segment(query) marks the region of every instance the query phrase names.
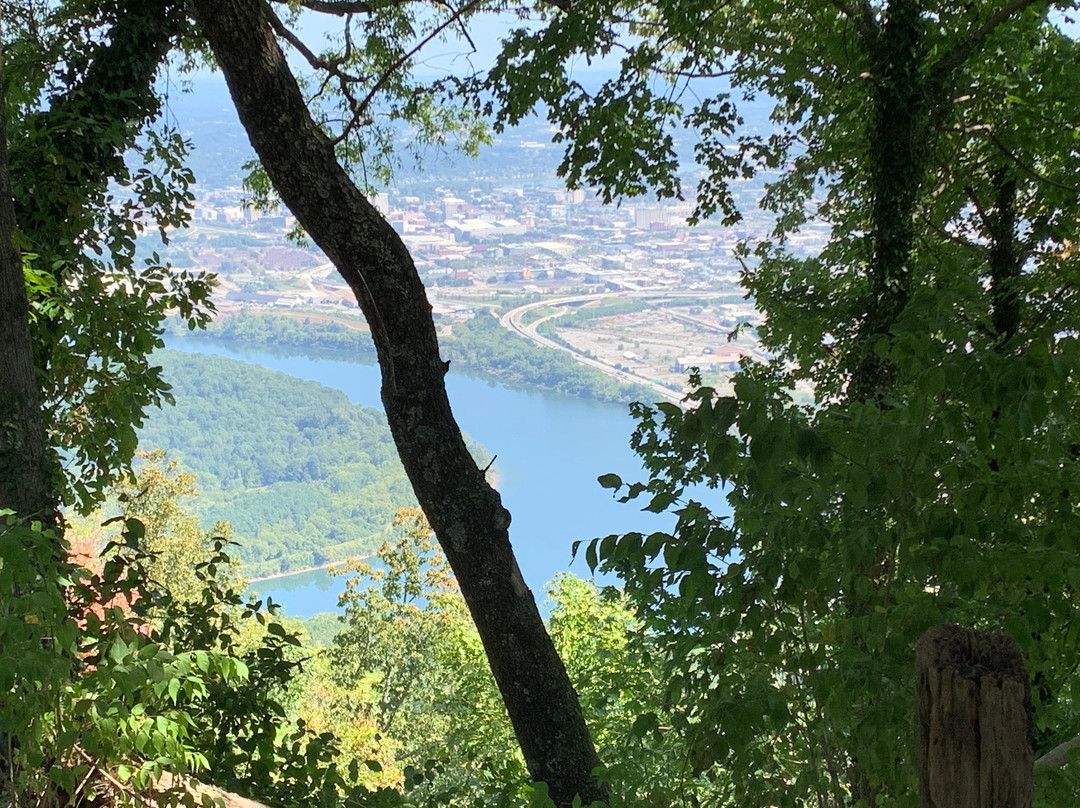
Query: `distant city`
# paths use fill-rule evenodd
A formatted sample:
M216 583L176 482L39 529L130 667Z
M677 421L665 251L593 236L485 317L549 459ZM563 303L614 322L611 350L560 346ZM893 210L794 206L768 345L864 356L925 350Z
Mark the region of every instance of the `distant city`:
M764 192L762 177L735 183L731 191L745 218L734 228L711 222L688 226L693 203L641 198L605 206L589 189L566 190L554 172L560 155L548 124L538 120L507 133L477 159L431 160L425 172L403 172L395 186L370 198L404 240L429 291L436 320L444 330L486 308L498 311L505 326L544 344L573 352L578 359L614 375L676 393L682 390L689 367L700 367L709 383L721 386L742 356L763 357L754 335L759 316L738 282L743 268L734 253L738 242L768 235L773 218L756 205ZM237 181L236 168L246 158L240 124L203 115L182 123L195 144L196 200L191 227L174 233L163 255L177 267L216 271L221 281L215 300L223 317L243 309L259 309L364 327L352 294L317 247L295 239L296 220L282 212L262 213L250 205L250 196ZM827 241L826 229L813 225L788 240L796 253L813 254ZM532 309L531 314L505 315L514 306ZM688 189L697 183L691 170L683 181ZM559 315L576 310L570 325Z

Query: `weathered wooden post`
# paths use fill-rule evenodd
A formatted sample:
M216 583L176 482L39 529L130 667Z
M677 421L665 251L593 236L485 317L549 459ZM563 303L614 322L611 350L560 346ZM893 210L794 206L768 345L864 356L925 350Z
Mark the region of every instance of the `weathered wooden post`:
M919 757L920 808L1030 808L1032 804L1033 758L1029 678L1017 643L1008 636L943 624L930 628L917 643L916 737Z

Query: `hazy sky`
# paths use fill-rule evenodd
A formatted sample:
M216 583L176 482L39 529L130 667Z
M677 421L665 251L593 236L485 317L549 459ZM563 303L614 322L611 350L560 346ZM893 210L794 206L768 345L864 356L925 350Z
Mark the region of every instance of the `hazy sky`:
M453 28L447 30L456 34L447 42L432 41L425 46L415 71L416 75L428 78L450 74L465 75L490 67L501 48L501 41L511 30L531 25L513 14L502 13L474 17L469 23L469 39L464 38ZM340 39L342 19L332 15L302 10L299 24L296 29L307 46L318 54L331 36ZM618 58L611 57L588 63L582 58L572 66L575 71L611 71L618 68ZM294 52L294 63L298 58L297 67L302 70L308 67ZM211 71L204 69L197 75L208 75ZM531 23L538 27L540 23Z

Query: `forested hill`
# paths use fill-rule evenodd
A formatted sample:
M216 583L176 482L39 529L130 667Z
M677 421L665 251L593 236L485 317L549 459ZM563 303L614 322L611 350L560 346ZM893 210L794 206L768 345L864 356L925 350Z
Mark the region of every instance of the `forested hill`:
M314 318L289 316L278 314L257 314L246 310L210 323L204 331L188 332L185 327L180 333L191 338L207 337L248 346L263 346L292 349L306 353L330 352L336 354L349 354L342 359L360 357L375 362L376 353L370 334L366 329L350 328L339 322L324 322Z
M176 404L153 413L140 433L140 445L145 449L162 448L197 475L201 494L195 508L207 526L219 518L230 521L241 546L235 554L244 561L244 574L251 578L318 565L376 549L397 508L416 503L381 412L351 403L343 392L242 362L216 356L165 351L155 354L173 388Z
M653 392L646 387L621 382L593 368L578 363L566 352L543 347L503 328L496 317L481 311L473 319L453 325L452 333L439 339L443 355L451 361L467 368L491 374L504 381L537 386L567 394L601 401L627 404L633 401L651 400Z

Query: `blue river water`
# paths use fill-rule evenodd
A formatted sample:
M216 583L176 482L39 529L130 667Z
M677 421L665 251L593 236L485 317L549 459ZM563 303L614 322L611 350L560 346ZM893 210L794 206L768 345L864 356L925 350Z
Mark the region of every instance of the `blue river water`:
M673 527L674 516L640 511L640 505L619 503L597 483L597 475L613 472L632 482L644 478L640 462L628 444L635 423L624 407L543 391L511 387L452 370L447 377L448 392L460 427L495 457L496 485L512 517L510 536L525 580L541 602L545 585L559 572L568 570L581 577L590 577L583 550L572 560L572 543L634 530L648 533ZM200 338L169 339L171 349L215 354L235 358L344 391L353 402L381 409L379 371L375 365L249 350ZM282 604L287 615L303 617L335 610L345 581L319 570L257 582L252 589ZM612 577L601 582L618 584Z

